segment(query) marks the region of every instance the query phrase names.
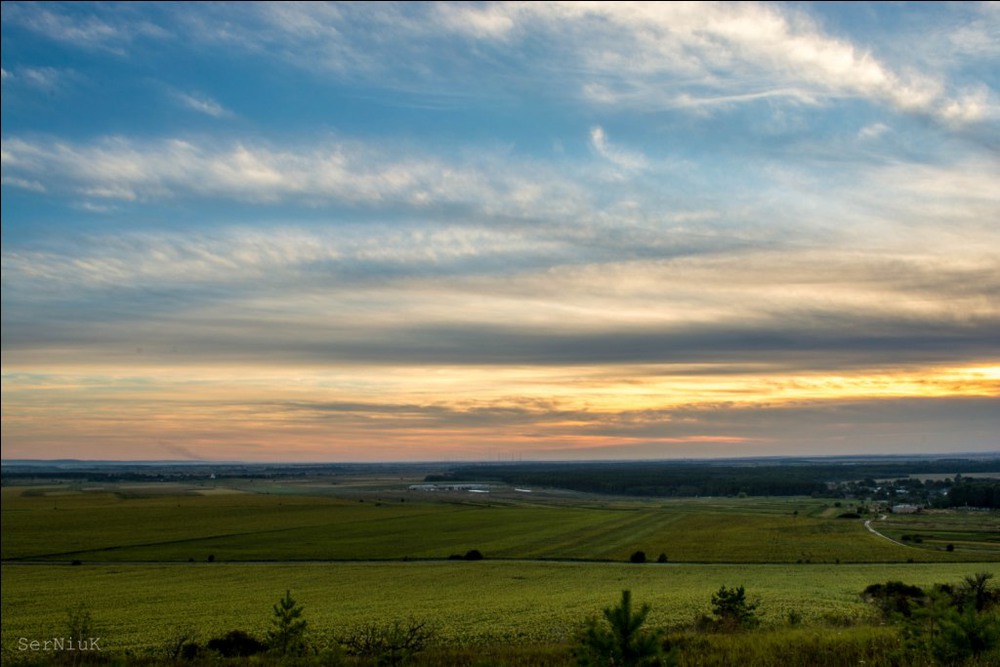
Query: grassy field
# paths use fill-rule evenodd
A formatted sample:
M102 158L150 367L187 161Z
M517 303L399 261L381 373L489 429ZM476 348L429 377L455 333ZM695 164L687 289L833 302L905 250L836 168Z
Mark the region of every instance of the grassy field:
M907 545L934 550L946 549L950 543L957 550L971 554L980 553L994 558L1000 546L1000 515L996 512L955 512L930 510L919 514L903 515L893 515L874 525L878 531Z
M262 633L270 619L270 608L288 588L303 605L316 636L330 640L360 624L412 617L432 624L443 647L494 646L518 642L538 647L563 644L584 618L615 602L624 588L653 606L652 624L679 629L709 610L711 595L722 586L744 586L759 605L764 628L784 628L790 614L818 627L843 627L871 621L873 612L858 595L869 584L893 579L924 586L983 571L1000 573L999 514L952 512L889 518L872 524L901 545L867 531L862 520L838 518L848 507L812 498L747 498L667 500L620 499L568 494L430 494L406 491L405 483L382 481L332 489L330 484L125 485L95 488L63 486L7 487L2 490L2 644L8 653L20 637L46 638L65 631L67 610L82 603L88 605L107 650L152 655L186 628L196 628L201 640L237 628ZM665 552L669 563L627 564L636 549L653 559ZM477 548L488 558L477 562L444 560Z
M655 559L662 552L673 562L722 563L807 563L944 562L1000 560L1000 522L996 515L940 514L938 521L947 522L954 551L946 552L942 541L896 544L867 532L861 520L837 518L842 509L814 499L700 499L680 500L550 503L458 494L441 500L428 498L428 494L399 492L377 499L259 493L145 493L102 490L87 491L4 488L2 559L109 561L125 562L202 561L211 556L220 561L281 561L438 559L474 548L494 559L599 560L622 561L639 549ZM878 522L895 534L904 523Z
M463 562L267 564L85 565L81 566L3 565L3 644L8 647L19 637L48 637L64 630L67 610L82 602L88 605L109 649L140 651L160 646L179 630L191 625L208 637L237 627L262 633L270 619L270 608L288 588L305 605L307 617L319 634L335 634L363 622L411 617L430 621L444 642L462 645L503 641L549 642L565 640L585 617L618 600L621 589L632 589L638 601L653 605L652 624L674 628L690 624L697 613L709 612L711 594L723 586L744 586L759 603L763 624L780 627L794 610L807 623L846 625L868 619L873 611L861 601L859 593L870 583L899 578L918 585L957 581L974 569L965 564L844 565L659 565L655 564L500 562Z

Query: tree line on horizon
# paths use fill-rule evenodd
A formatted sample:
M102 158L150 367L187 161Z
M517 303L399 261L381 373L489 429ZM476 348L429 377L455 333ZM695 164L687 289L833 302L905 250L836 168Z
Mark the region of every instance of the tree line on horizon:
M890 499L897 482L899 490L908 493L921 489L920 500L942 507L1000 507L1000 472L993 463L996 478L962 478L959 473L953 478L925 482L910 478L909 474L951 474L956 468L956 461L934 463L925 462L917 466L906 464L833 465L829 464L743 465L676 462L616 462L487 464L456 466L445 473L426 475L426 482L495 482L518 486L559 488L601 494L662 497L728 496L790 496L849 497L858 493Z

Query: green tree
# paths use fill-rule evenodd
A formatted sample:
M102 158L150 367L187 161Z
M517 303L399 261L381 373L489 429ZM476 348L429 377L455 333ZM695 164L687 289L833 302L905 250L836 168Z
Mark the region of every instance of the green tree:
M985 572L981 572L973 575L968 575L963 578L962 587L964 593L972 602L977 612L981 612L988 608L993 598L989 583L994 576L993 573Z
M59 664L76 666L94 664L99 660L100 637L96 633L89 607L86 603L80 602L75 606L67 609L67 618L65 642L72 649L58 652L51 664ZM96 650L90 650L93 645ZM3 662L6 663L6 655Z
M967 605L964 610L955 607L946 592L935 588L928 596L924 605L915 609L909 618L904 619L903 631L904 643L914 656L932 656L939 665L959 665L994 650L1000 643L1000 617L988 612L978 613L972 605Z
M724 630L736 630L754 627L759 623L755 613L758 603L749 603L746 599L746 595L744 586L729 588L722 586L717 593L712 594L712 604L713 612L717 618L717 626Z
M306 652L305 634L308 622L301 618L304 608L291 597L290 591L286 589L286 594L273 608L272 628L267 632L266 641L270 650L280 655L301 655Z
M631 591L623 590L620 605L603 609L603 619L589 618L578 638L574 653L580 666L648 667L675 664L673 654L664 655L660 633L643 628L650 610L649 605L643 605L637 610L633 610Z
M68 638L75 643L80 643L87 642L93 635L93 622L89 607L86 603L81 602L74 607L67 609L67 622Z

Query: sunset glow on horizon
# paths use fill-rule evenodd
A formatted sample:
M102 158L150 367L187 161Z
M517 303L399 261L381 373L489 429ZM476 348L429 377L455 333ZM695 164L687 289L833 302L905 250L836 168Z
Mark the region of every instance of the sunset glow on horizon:
M326 461L608 459L1000 452L1000 10L995 3L432 3L14 4L3 8L2 457L149 460Z

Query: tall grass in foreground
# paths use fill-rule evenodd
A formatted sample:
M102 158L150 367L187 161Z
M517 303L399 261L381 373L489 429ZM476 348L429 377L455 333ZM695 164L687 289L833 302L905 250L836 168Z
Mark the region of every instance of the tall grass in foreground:
M679 667L928 667L941 664L928 655L916 654L907 650L898 628L889 626L836 628L813 626L797 628L783 628L732 633L673 632L665 635L669 646L674 647ZM70 663L65 656L14 655L5 652L3 664L18 667L60 665L93 665L149 667L205 667L210 666L271 667L371 667L381 663L374 659L356 657L337 652L305 657L287 658L269 655L224 659L213 657L190 661L174 660L152 655L94 655ZM465 647L443 644L432 646L401 664L417 667L568 667L578 665L569 643L505 643ZM995 667L1000 665L1000 649L961 663L962 667Z
M848 628L804 627L717 634L712 633L680 632L667 635L668 644L675 648L679 667L917 667L940 665L931 657L907 651L899 631L893 627L852 627ZM416 657L412 663L416 667L568 667L576 664L568 645L516 645L504 644L465 649L444 647L432 649ZM1000 651L994 651L963 663L963 667L997 667L1000 663ZM365 663L345 662L345 666Z

